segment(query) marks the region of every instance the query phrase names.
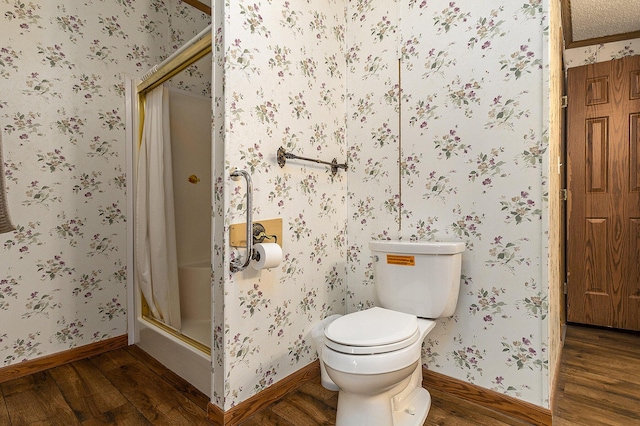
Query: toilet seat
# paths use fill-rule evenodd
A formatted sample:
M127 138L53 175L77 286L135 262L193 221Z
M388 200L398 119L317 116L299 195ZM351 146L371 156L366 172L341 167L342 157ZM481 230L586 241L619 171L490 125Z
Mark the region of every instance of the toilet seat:
M349 354L380 354L400 350L416 342L420 337L416 315L408 314L377 307L349 314L339 318L330 324L325 331L325 345L338 352Z

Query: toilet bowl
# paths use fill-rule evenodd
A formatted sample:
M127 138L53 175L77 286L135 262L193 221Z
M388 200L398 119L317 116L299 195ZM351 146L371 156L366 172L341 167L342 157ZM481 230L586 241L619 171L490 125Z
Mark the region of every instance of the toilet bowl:
M418 318L412 315L376 307L341 317L329 326L325 332L325 346L322 352L322 359L329 377L340 389L336 425L399 426L422 425L430 408L430 395L422 386L421 347L425 337L436 326L434 321Z
M421 426L425 421L431 405L431 395L422 386L421 347L426 336L435 326L434 318L448 317L454 314L459 291L461 268L461 255L465 247L463 242L373 241L369 244L372 254L376 292L382 306L348 314L333 321L325 330L321 357L328 376L339 389L336 426Z

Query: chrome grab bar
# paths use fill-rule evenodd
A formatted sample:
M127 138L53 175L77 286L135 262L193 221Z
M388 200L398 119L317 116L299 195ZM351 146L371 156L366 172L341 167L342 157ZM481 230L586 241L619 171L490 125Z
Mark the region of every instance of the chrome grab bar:
M278 165L282 168L286 163L286 159L294 159L308 161L316 163L321 164L327 165L331 167L331 175L334 176L336 175L339 168L344 169L345 171L349 168L346 163L340 164L337 163L337 159L335 158L330 162L325 161L306 157L299 156L289 152L286 152L284 148L280 147L277 151L277 161Z
M244 170L236 170L229 175L234 178L244 177L247 185L246 206L246 237L247 251L244 263L239 259L235 259L231 262L230 267L231 272L238 272L247 268L251 261L253 254L253 237L252 214L252 184L250 174Z

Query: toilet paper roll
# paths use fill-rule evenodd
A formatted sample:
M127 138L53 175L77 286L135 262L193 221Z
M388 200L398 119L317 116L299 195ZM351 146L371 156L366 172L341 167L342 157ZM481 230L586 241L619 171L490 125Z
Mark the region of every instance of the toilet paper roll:
M254 269L259 270L272 268L278 266L282 259L282 248L276 243L259 243L254 245L254 260L252 260L251 265Z

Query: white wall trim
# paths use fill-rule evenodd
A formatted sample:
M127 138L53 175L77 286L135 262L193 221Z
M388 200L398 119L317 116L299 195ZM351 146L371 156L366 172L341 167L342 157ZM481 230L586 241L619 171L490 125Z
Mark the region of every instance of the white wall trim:
M136 80L132 75L124 74L125 96L125 123L126 177L126 199L127 203L126 210L126 241L127 253L126 257L127 279L127 322L128 344L131 345L139 340L136 318L137 314L134 279L134 252L133 248L134 240L134 216L135 212L134 205L134 161L135 159L138 122L137 112L138 108L137 101Z

